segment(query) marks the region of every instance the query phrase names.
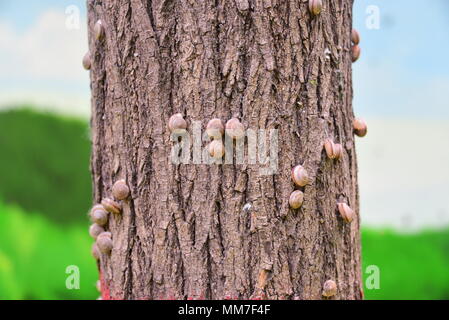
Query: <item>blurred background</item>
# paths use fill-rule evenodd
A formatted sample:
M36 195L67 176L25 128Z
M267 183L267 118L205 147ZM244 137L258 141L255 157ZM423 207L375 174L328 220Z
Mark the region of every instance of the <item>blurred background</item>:
M0 0L0 299L94 299L99 295L94 285L98 277L94 260L90 254L92 241L89 237L87 213L91 203L89 119L90 107L89 74L80 67L82 58L87 49L86 10L84 1L46 0L35 1L15 0ZM449 202L446 198L449 194L449 64L446 58L449 47L449 2L445 0L420 1L416 0L356 0L354 8L354 25L361 35L362 58L354 65L354 112L368 121L369 135L357 142L361 199L363 272L366 281L365 294L366 299L449 299ZM66 289L66 267L77 265L80 271L80 289ZM380 272L378 285L372 286L372 269Z

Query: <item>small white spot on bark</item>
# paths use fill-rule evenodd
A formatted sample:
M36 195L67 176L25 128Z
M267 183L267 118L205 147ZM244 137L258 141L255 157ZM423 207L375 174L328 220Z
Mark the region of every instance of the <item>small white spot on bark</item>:
M329 48L326 48L324 52L325 56L326 61L327 60L330 60L331 56L331 50L330 52Z

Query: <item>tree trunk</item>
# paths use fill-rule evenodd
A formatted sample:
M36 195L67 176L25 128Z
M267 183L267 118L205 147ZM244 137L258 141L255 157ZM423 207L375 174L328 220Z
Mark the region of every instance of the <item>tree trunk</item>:
M122 215L111 215L106 229L112 233L113 248L111 254L102 254L98 264L102 281L102 296L107 299L322 299L325 280L335 280L338 290L335 299L360 299L362 295L357 167L353 133L351 58L352 0L324 1L324 11L314 18L309 11L307 0L245 0L223 1L187 0L130 0L102 1L88 0L89 41L91 58L92 120L93 153L91 161L95 203L110 195L114 181L125 179L131 190L130 198L122 202ZM246 153L243 163L222 164L174 164L170 158L173 145L167 123L174 113L183 113L190 133L195 121L201 121L203 130L210 119L219 118L225 121L237 116L247 129L278 129L278 156L277 170L273 175L260 173L261 163L251 163ZM292 181L291 169L301 163L310 175L310 183L302 189L305 201L299 210L290 209L288 199L296 188ZM343 154L340 160L328 159L322 145L328 137L343 145ZM337 211L337 202L346 202L357 213L353 223L345 223ZM95 24L99 19L104 27L104 39L98 41L94 35Z

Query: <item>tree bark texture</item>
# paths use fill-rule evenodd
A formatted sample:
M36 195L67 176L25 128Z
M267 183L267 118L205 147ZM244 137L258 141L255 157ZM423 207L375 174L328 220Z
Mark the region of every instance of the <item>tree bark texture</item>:
M322 299L323 284L327 279L335 280L338 290L335 299L360 299L362 295L357 168L353 129L351 58L352 0L324 0L323 12L317 18L310 15L307 0L88 0L89 43L91 56L92 124L93 151L91 161L95 203L111 195L111 187L117 179L126 179L132 194L123 204L123 214L111 215L107 228L112 234L113 248L110 255L103 254L98 263L104 299ZM277 174L269 176L259 175L259 164L173 164L169 158L173 143L167 126L170 115L182 113L189 125L194 121L202 121L203 130L211 118L229 119L236 116L248 128L278 129L279 138L279 165ZM303 206L297 210L289 209L288 198L295 188L291 176L291 169L301 163L309 172L311 183L302 189L305 195ZM339 161L327 159L322 143L329 137L343 145L343 156ZM337 204L340 200L348 203L356 213L354 221L347 225L338 214ZM98 19L102 21L106 36L100 41L94 37L94 27Z

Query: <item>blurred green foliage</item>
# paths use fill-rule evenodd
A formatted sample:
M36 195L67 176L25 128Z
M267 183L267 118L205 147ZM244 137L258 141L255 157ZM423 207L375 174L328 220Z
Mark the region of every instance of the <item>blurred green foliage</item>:
M370 265L377 265L380 270L380 290L365 290L365 298L370 299L449 299L449 230L435 231L425 231L415 234L402 234L391 231L369 230L364 229L362 235L363 271ZM371 274L364 273L365 278Z
M86 213L91 203L91 184L89 168L90 151L89 130L86 121L64 118L59 116L31 111L27 109L15 109L0 113L0 146L1 150L0 163L0 197L7 203L17 204L27 211L39 212L55 221L65 223L87 221Z
M98 275L94 260L90 255L92 240L88 235L86 213L91 203L91 181L88 169L90 148L87 123L80 120L73 120L27 110L15 110L0 113L0 190L0 221L0 299L95 299L98 295L95 286ZM370 299L449 299L449 231L429 231L416 234L401 234L391 231L369 230L364 229L362 235L363 272L370 264L380 267L380 290L365 290L365 298ZM80 270L81 290L67 290L66 285L66 267L76 265ZM365 280L371 274L364 272Z
M0 299L95 299L98 295L95 285L98 278L95 261L91 254L92 239L88 236L87 227L77 226L68 227L56 225L40 215L29 213L25 213L19 208L12 206L6 206L0 203ZM66 268L71 265L76 265L80 271L80 289L67 290L66 285L66 279L71 274L66 274Z
M95 286L98 275L94 260L90 253L92 241L87 232L87 226L58 226L39 215L26 213L15 207L0 204L0 224L2 228L0 235L0 299L95 299L98 295ZM375 231L366 229L362 231L363 261L363 271L370 265L377 265L380 269L380 290L368 290L365 286L365 299L449 299L449 231L430 231L417 234L402 235L389 231ZM70 265L77 265L80 270L80 290L67 290L65 283L67 277L66 268ZM369 274L364 272L365 279Z

